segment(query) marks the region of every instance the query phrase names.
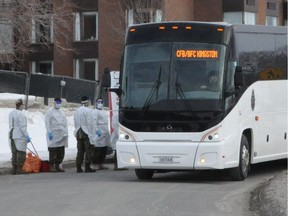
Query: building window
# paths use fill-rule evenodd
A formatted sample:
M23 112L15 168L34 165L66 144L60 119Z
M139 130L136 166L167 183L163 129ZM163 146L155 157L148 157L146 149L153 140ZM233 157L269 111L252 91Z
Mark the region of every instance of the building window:
M276 10L276 3L268 2L267 3L267 9L270 10Z
M231 24L243 24L242 12L225 12L223 17L223 21Z
M74 37L75 41L90 40L98 40L98 13L96 12L84 12L82 13L75 13L75 22Z
M96 59L76 59L75 62L75 76L76 78L92 80L94 81L99 79L98 76L98 60Z
M32 67L31 72L33 73L37 73L48 74L52 75L54 74L53 71L53 61L37 61L39 62L33 61L32 63Z
M278 20L278 18L276 17L270 16L266 16L266 25L269 26L277 26Z
M256 13L248 12L225 12L223 17L223 21L226 22L233 24L242 24L255 25L256 23Z
M127 22L129 26L133 24L148 23L154 22L158 22L162 21L163 14L161 10L145 9L139 9L135 10L133 9L129 9L128 12Z
M2 20L0 20L0 54L4 54L2 53L9 54L9 53L12 54L13 52L13 29L11 25L8 21Z
M255 0L246 0L246 5L253 6L255 6Z
M243 24L251 25L255 25L256 23L256 13L248 12L244 12L244 22Z
M53 19L49 16L34 16L36 17L32 17L32 43L49 43L53 42L53 27L52 29L53 23Z
M153 17L151 12L147 11L144 11L138 14L139 19L140 18L143 24L144 23L149 23L153 21ZM134 22L136 23L138 20L137 21L136 17L134 17Z

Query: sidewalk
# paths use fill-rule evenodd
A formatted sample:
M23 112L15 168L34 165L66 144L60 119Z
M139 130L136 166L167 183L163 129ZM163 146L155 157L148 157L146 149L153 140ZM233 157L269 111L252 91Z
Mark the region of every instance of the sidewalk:
M76 168L75 157L76 159L76 153L70 152L65 158L62 165L63 165L64 168ZM7 161L0 161L0 175L10 174L12 168L11 161L5 160ZM114 152L113 154L107 155L105 161L105 163L113 163L114 161ZM48 160L48 157L46 156L42 156L39 153L41 160ZM41 151L40 153L42 153Z

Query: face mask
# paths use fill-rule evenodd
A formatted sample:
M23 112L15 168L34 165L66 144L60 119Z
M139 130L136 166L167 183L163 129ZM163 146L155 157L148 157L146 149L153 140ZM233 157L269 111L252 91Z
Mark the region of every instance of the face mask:
M102 109L103 108L103 104L99 104L101 103L97 104L96 105L97 110L98 109Z
M60 109L61 107L61 103L55 103L55 107L54 105L55 109Z

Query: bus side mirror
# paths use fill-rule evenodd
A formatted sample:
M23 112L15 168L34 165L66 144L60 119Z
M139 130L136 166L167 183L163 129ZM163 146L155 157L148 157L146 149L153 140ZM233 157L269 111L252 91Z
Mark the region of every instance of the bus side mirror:
M102 76L102 81L101 83L102 87L106 88L110 88L111 86L111 78L110 71L107 67L106 69L105 67L104 72Z
M243 73L242 68L241 66L236 66L235 70L234 81L234 85L235 87L239 87L244 85L244 77Z

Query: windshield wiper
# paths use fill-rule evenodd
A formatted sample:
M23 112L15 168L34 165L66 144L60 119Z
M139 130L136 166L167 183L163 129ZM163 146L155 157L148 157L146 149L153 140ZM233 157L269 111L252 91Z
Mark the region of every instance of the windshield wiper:
M153 101L153 98L156 93L156 101L158 98L158 94L159 88L161 84L161 75L162 67L161 65L158 73L158 78L154 84L153 85L147 98L146 99L142 109L142 111L144 111L148 110L150 106Z
M176 90L176 98L178 94L179 95L181 99L186 106L188 110L189 111L193 114L194 114L192 110L191 104L188 101L182 89L180 81L179 83L177 78L177 81L175 82Z

